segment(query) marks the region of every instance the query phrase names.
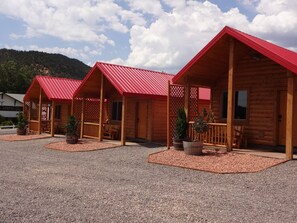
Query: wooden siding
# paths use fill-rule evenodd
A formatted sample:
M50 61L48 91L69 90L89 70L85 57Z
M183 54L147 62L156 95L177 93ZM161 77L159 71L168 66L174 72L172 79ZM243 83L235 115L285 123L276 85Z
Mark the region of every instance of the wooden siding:
M166 138L166 100L161 100L142 98L137 98L127 97L127 106L126 129L126 137L132 139L137 138L137 105L139 102L143 102L147 103L147 120L145 128L146 128L146 135L145 139L149 141L161 142L165 142ZM109 99L108 108L108 117L111 118L112 106L112 101L121 101L120 98ZM121 121L115 121L110 119L111 124L121 124ZM138 114L141 115L143 114Z
M167 104L166 100L153 100L152 103L152 113L151 111L152 119L152 141L163 142L167 141L166 140L167 134L166 130L167 116Z
M235 90L248 90L248 96L247 121L235 121L234 124L245 124L245 131L249 143L255 144L274 145L278 145L278 125L277 121L278 111L278 98L279 92L287 89L287 81L286 70L282 67L274 62L263 56L258 60L255 59L249 56L247 56L236 63L234 71L234 84ZM222 97L222 93L227 90L227 74L223 74L221 77L212 88L212 110L215 115L216 122L226 122L226 119L221 119Z
M136 123L137 119L136 114L136 109L137 99L133 98L127 98L127 102L126 129L126 136L128 139L131 138L133 139L136 138ZM111 119L112 115L112 102L115 101L122 101L122 99L120 98L113 98L115 99L111 99L108 108L108 115L109 119L112 124L116 124L121 125L121 121L116 121Z
M136 100L131 98L127 98L127 102L126 125L126 137L129 138L135 138L136 136Z
M29 123L29 131L36 132L38 131L38 121L32 120L30 120Z
M61 112L60 117L62 117L58 120L59 119L54 120L57 122L57 129L58 127L57 131L56 129L57 133L65 133L65 125L66 125L71 112L71 104L69 103L62 103L64 104L60 104L61 105ZM56 104L58 105L60 105L58 104Z
M91 137L98 138L99 134L98 136L99 132L99 124L95 125L97 124L91 123L84 123L83 136L86 137Z
M198 105L198 111L200 112L205 108L208 112L210 108L210 102L206 100L199 100Z

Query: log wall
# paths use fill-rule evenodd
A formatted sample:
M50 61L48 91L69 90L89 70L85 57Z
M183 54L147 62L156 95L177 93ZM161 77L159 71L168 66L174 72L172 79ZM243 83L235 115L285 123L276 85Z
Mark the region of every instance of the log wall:
M127 106L126 126L126 137L129 138L135 138L136 136L136 100L131 98L128 98L127 102Z
M152 141L160 142L164 142L166 141L167 133L166 122L167 124L167 101L165 100L153 100L152 103L152 110L151 114L152 118Z
M137 138L137 103L141 101L147 103L147 117L146 136L146 140L150 141L161 142L166 142L166 108L167 104L165 99L163 100L155 99L139 98L127 97L126 130L126 137L132 139ZM112 101L121 101L120 97L110 100L108 108L108 115L111 119L112 105ZM110 119L110 122L114 124L121 124L121 121L115 121ZM141 115L143 114L138 114Z
M61 105L61 110L60 119L56 119L55 122L56 120L57 126L56 133L63 133L64 135L65 131L65 126L67 123L69 115L70 117L71 111L71 103L60 103L62 104L58 104L56 105Z
M247 121L239 121L235 120L234 124L241 124L245 125L245 132L248 138L248 142L253 144L274 145L278 145L278 125L277 121L279 101L279 91L286 91L287 87L287 83L286 70L282 67L264 56L262 56L260 60L256 60L248 56L247 56L236 63L234 73L234 82L235 90L248 90L248 96ZM226 119L221 119L222 107L222 95L224 91L227 91L227 75L222 74L222 78L216 82L212 89L212 110L215 115L216 122L226 122Z

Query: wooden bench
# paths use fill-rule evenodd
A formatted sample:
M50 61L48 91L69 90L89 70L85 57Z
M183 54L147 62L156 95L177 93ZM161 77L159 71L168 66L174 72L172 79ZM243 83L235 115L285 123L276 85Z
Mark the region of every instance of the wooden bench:
M120 130L120 125L114 124L104 124L103 129L103 138L112 139L112 140L117 139L119 138Z

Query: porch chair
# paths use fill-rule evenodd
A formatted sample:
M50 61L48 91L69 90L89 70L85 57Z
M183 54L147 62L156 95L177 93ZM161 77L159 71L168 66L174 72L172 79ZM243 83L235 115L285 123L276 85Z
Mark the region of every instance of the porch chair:
M112 139L112 140L117 139L119 138L120 130L120 125L112 124L104 124L103 129L103 138Z
M244 141L245 146L245 148L247 143L244 135L244 126L242 125L234 125L234 138L233 147L238 148L240 148Z

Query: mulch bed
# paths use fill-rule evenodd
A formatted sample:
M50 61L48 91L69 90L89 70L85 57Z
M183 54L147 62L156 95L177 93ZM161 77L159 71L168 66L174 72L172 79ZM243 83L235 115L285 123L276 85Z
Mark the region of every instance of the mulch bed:
M51 137L50 135L46 134L34 134L22 135L12 134L8 134L6 135L0 135L0 140L5 141L24 141L36 139L48 138Z
M199 156L186 155L183 151L179 151L171 149L149 155L148 160L149 163L153 163L172 166L185 168L204 171L216 173L249 173L261 171L279 164L286 161L283 159L270 158L247 154L241 154L233 152L229 152L210 150L203 150L203 155Z
M95 140L92 140L85 139L81 140L78 140L80 141L76 144L67 144L66 141L57 142L48 144L44 146L45 148L50 149L58 150L62 151L73 152L81 152L98 150L107 149L118 147L118 145L113 144L109 143L99 142Z

